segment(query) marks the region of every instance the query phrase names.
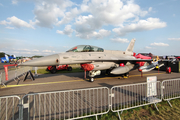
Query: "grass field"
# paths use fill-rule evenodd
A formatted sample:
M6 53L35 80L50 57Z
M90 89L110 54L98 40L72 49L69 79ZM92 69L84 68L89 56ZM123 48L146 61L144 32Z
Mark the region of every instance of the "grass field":
M157 106L159 110L159 113L156 109L154 105L154 104L146 106L136 108L125 111L119 116L121 116L121 120L180 120L180 99L175 99L170 101L173 107L170 107L168 103L165 101L162 102L157 104ZM110 111L108 114L98 116L98 120L119 120L118 113L114 113ZM97 118L93 117L89 117L91 118L84 118L80 120L94 120Z

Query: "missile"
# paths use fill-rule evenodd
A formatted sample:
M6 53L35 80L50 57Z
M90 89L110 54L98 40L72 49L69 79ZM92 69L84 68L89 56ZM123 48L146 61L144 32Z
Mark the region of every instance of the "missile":
M44 66L50 66L59 65L60 64L59 55L57 54L53 54L55 55L51 55L36 59L29 61L28 61L24 63L18 64L21 66L31 66L35 67Z
M139 71L142 72L148 72L154 69L156 66L152 65L147 65L149 66L143 66L139 68Z
M113 69L110 73L113 74L123 74L128 72L134 68L134 64L128 64L130 65L126 65L123 67L118 67Z
M153 63L153 64L147 66L143 66L139 68L139 71L142 72L148 72L152 70L156 67L157 63ZM163 66L165 64L163 63L157 66L159 67L159 68Z

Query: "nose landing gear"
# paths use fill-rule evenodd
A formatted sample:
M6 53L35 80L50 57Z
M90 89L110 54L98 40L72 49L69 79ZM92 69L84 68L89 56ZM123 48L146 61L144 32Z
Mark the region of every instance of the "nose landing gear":
M101 73L101 71L99 70L95 71L89 71L89 78L90 76L89 80L90 82L94 82L94 78L96 75L100 75Z

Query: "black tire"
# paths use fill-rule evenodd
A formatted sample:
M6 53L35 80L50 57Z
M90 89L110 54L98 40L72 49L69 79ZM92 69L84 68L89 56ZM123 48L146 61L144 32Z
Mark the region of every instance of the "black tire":
M54 67L49 71L53 74L55 74L57 72L56 67L52 66Z
M90 77L89 80L89 82L94 82L94 78L92 77Z
M125 73L124 75L125 77L129 77L129 73Z
M72 67L68 67L67 69L68 71L72 71Z

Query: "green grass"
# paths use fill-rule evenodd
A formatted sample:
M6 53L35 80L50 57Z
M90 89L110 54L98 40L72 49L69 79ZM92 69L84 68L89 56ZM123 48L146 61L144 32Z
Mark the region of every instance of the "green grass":
M79 68L73 68L72 71L62 70L57 71L55 74L68 73L82 72L83 72L83 70ZM37 72L39 74L51 74L51 72L50 71L46 71L46 69L38 69ZM32 70L32 74L33 73L36 71Z
M159 110L159 113L156 109L154 105L155 104L145 106L143 107L136 108L124 111L122 112L124 113L120 114L121 118L121 120L180 120L180 99L175 99L170 101L173 107L171 108L167 102L168 101L164 101L162 102L157 104L157 106ZM98 120L119 120L118 114L110 111L108 114L100 115L98 116ZM94 120L97 118L95 117L90 117L88 118L84 118L80 120Z

